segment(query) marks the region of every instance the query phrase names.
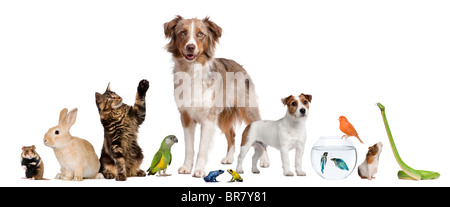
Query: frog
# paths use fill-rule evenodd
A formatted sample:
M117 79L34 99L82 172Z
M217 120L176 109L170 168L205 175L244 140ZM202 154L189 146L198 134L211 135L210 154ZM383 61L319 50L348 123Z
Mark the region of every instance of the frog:
M224 173L224 171L220 169L216 171L210 171L208 175L205 178L204 176L204 181L207 182L220 182L216 180L217 177L223 173Z
M226 171L232 175L232 179L228 182L243 182L243 180L239 174L231 169L229 169Z

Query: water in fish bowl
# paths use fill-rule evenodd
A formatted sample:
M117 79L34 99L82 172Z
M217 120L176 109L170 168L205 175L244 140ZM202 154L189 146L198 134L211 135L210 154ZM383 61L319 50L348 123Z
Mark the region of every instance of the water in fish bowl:
M356 149L351 140L346 139L342 139L339 137L321 137L316 143L313 147L311 151L311 162L313 167L317 174L326 179L332 180L343 179L349 176L355 168L357 160L357 154Z

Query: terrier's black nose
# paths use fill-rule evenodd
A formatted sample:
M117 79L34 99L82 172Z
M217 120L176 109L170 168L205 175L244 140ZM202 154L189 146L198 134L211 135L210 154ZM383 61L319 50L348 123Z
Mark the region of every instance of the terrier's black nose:
M306 111L305 108L301 108L300 111L300 112L302 115L305 114Z

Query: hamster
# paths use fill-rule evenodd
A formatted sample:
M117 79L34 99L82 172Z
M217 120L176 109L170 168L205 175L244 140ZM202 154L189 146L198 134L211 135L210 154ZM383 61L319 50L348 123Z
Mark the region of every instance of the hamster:
M20 161L21 159L21 164L25 172L26 177L23 177L23 179L38 180L48 180L44 178L43 179L44 169L44 165L42 160L38 153L36 152L36 148L33 144L32 146L23 146Z
M379 157L381 153L383 145L380 141L369 148L368 152L366 155L366 159L359 165L358 170L358 174L361 178L362 179L366 179L370 180L375 178L374 176L377 171L377 170L379 163Z

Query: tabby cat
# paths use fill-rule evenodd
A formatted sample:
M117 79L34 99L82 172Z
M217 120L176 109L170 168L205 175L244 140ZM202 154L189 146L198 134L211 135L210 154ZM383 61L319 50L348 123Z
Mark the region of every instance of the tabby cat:
M100 171L106 179L111 179L115 178L116 181L125 181L127 177L142 176L147 175L143 170L139 169L143 159L143 153L137 142L138 127L144 122L146 113L145 99L146 93L149 87L149 82L145 79L140 81L138 87L134 106L130 106L123 103L121 97L111 90L109 84L104 94L95 93L97 107L100 115L101 122L104 128L104 141L100 159L101 166Z

